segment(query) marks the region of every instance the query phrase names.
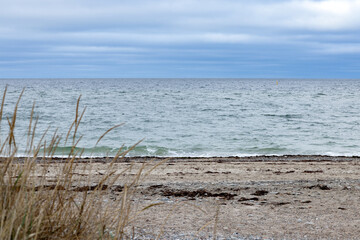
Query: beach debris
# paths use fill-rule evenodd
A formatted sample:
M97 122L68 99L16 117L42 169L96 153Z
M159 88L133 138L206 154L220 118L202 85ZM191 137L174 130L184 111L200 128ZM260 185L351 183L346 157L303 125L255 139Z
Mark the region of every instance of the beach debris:
M171 189L165 189L161 191L161 195L168 197L168 196L177 197L184 197L194 199L192 198L201 197L218 197L226 200L230 200L237 196L236 194L228 193L227 192L213 193L207 191L203 189L193 190L194 191L189 190Z
M321 190L331 190L331 188L324 184L316 184L318 185L313 185L306 188L311 189L317 188Z
M284 174L294 173L296 171L293 170L288 171L284 172L278 171L272 172L277 175Z
M257 201L260 199L256 197L248 198L244 197L240 197L238 200L239 202L248 201Z
M119 185L115 185L111 186L111 191L114 192L122 192L124 188L123 186Z
M304 173L323 173L323 170L306 170L304 171L302 172Z
M242 202L241 204L245 205L252 206L255 204L247 202Z
M252 195L259 196L263 196L268 194L268 191L264 190L258 190L251 194Z
M87 186L83 186L74 188L71 190L78 192L93 191L97 189L102 190L106 190L108 187L108 185L101 185L95 184L97 185Z
M149 186L149 189L153 189L162 188L165 186L161 184L157 184L159 185L153 185Z
M291 204L291 202L271 202L273 203L269 203L275 206L279 206Z

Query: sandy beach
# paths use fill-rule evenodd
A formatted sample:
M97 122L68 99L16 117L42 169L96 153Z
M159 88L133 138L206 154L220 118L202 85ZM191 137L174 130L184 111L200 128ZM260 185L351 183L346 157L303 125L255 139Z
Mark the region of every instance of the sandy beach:
M135 212L155 203L155 205L141 212L129 228L133 228L138 239L152 239L162 232L161 239L210 239L215 235L220 239L338 239L357 239L360 235L360 157L302 156L261 156L263 157L193 158L172 158L154 168L152 172L140 181L137 192L132 201ZM112 165L111 170L122 175L110 186L104 188L104 206L111 207L117 201L124 186L132 180L143 162L150 162L145 168L144 173L165 159L147 157L145 158L127 158ZM91 191L104 174L109 165L107 159L81 159L74 176L78 184L73 186L74 191ZM53 179L63 164L60 158L49 166L46 182L40 183L50 187L54 184ZM42 170L39 166L37 170L40 177ZM121 173L130 166L131 169Z

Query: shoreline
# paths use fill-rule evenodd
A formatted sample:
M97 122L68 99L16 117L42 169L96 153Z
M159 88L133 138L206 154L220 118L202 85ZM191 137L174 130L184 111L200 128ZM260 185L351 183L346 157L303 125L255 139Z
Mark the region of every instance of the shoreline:
M341 156L319 155L260 155L256 156L234 156L220 157L216 156L210 157L174 157L152 156L139 156L123 157L119 158L116 162L134 162L157 161L162 161L166 159L171 162L219 162L217 163L226 162L339 162L360 161L360 156ZM75 157L77 163L104 163L111 162L114 157L110 156L108 157ZM68 157L59 157L55 156L53 157L37 157L36 160L38 162L44 161L44 159L53 163L61 163L68 160ZM17 161L22 162L29 158L21 156L12 158ZM0 162L7 158L5 157L0 157Z

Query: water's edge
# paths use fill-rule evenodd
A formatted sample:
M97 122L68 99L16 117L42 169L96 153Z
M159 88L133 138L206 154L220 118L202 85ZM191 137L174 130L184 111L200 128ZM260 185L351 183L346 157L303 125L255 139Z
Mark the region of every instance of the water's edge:
M225 162L223 163L230 162L352 162L350 161L360 162L360 156L340 156L318 155L283 155L279 156L271 155L263 155L259 156L237 157L238 156L221 157L166 157L150 156L132 157L128 157L118 158L115 162L145 162L156 161L179 162L219 162L217 163ZM77 163L107 163L111 162L115 158L111 157L76 157L75 159ZM37 157L35 162L44 163L62 163L67 162L70 158L62 157L54 157L50 158L46 157ZM24 162L28 160L33 160L32 158L24 157L14 157L13 160L15 162ZM0 157L0 162L6 160L6 157Z

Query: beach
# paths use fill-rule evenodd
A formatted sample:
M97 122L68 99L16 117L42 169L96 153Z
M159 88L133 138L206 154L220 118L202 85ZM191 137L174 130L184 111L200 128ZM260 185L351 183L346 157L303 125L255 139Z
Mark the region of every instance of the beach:
M216 235L220 239L338 239L356 239L360 234L360 166L359 157L345 157L291 155L285 156L235 157L193 158L169 158L135 157L122 159L111 166L111 170L120 176L113 184L104 186L102 192L104 198L102 207L112 208L116 215L116 205L126 184L130 184L144 162L147 163L139 182L136 193L132 198L133 211L139 213L128 228L135 232L138 239L155 239L160 233L162 239L190 239L194 238L209 239ZM72 190L81 193L85 191L91 192L109 168L109 159L101 158L93 159L79 159L74 175ZM48 171L46 182L42 181L42 185L51 189L58 172L64 163L59 159L55 159L47 167ZM41 177L42 169L46 164L38 164L34 177L37 171Z
M59 240L133 240L234 239L238 240L309 239L360 239L360 0L279 0L237 1L233 0L139 1L33 1L2 0L0 13L0 239Z
M4 168L0 175L2 193L0 198L5 228L0 233L0 239L14 239L42 235L44 239L93 239L99 236L104 239L356 239L360 234L360 165L358 133L360 129L357 114L360 106L357 102L360 85L357 81L347 80L341 83L330 80L283 80L280 86L272 84L271 80L221 79L174 79L167 81L163 79L100 79L46 81L41 79L26 81L21 79L14 81L1 80L2 85L9 83L9 92L5 89L2 106L5 118L15 109L8 127L1 128L3 143L1 162ZM19 99L19 87L27 87L29 94Z

